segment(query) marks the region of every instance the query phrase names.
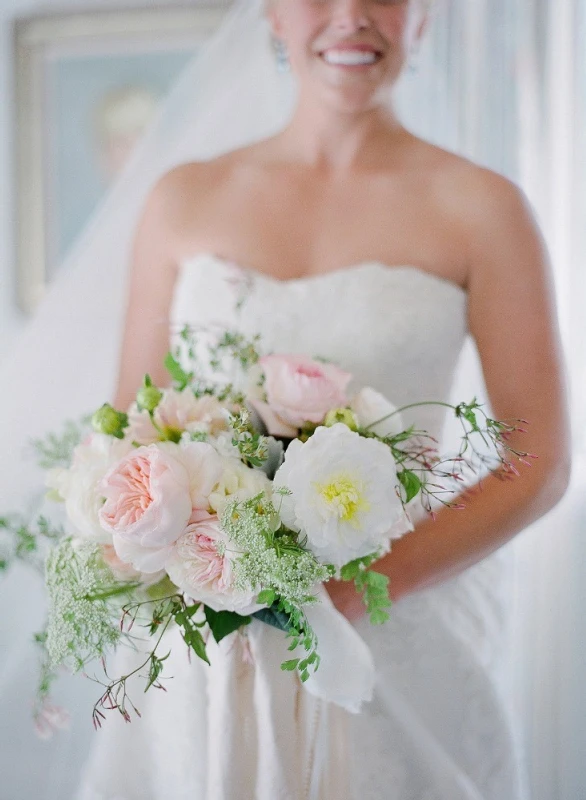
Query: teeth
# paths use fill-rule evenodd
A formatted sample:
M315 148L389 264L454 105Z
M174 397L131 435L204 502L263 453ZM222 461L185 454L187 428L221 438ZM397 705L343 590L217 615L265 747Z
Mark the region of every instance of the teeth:
M377 58L377 54L371 51L345 50L330 50L323 53L323 57L326 62L337 65L346 65L350 66L355 65L370 64L375 62Z

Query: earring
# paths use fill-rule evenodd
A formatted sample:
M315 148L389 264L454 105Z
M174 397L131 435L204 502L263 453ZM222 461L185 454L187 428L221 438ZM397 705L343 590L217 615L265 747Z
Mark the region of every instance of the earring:
M273 35L272 38L272 46L275 53L277 67L277 71L283 73L290 71L290 63L286 43L281 39Z
M407 70L409 74L414 75L418 72L419 68L418 59L418 49L414 47L410 51L407 63Z

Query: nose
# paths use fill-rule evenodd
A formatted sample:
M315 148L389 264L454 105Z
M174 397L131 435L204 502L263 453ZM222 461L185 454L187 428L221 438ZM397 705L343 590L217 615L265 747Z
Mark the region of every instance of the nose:
M333 23L335 28L341 33L345 34L370 27L370 20L367 11L368 0L338 0L335 4L333 15Z

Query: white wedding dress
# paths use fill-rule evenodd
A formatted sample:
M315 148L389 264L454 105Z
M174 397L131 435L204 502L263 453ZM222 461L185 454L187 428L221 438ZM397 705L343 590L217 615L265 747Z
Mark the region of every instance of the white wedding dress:
M189 664L179 643L166 673L173 676L167 693L152 691L137 698L143 718L126 726L113 712L97 735L78 800L392 800L526 800L522 766L506 676L508 620L512 575L511 552L506 547L453 580L395 603L388 624L373 629L365 620L357 627L374 654L377 675L374 700L355 716L313 698L287 674L280 689L291 696L279 700L282 726L259 732L251 715L237 706L250 695L254 669L242 640L232 636L237 653L224 680L227 700L235 705L234 719L226 731L210 730L226 715L210 713L208 696L210 668L195 659ZM263 350L301 352L334 360L354 375L356 386L371 385L399 404L449 397L457 362L467 333L467 294L460 286L412 266L389 266L370 261L310 277L281 281L210 254L200 254L182 263L171 310L175 331L185 323L237 327L247 334L262 333ZM443 409L430 405L405 414L405 419L439 437L444 423ZM322 783L312 785L310 773L321 758ZM296 738L288 741L287 713L295 716ZM231 772L215 795L213 786L219 770ZM271 643L272 630L255 621L266 641ZM222 745L216 753L211 741Z

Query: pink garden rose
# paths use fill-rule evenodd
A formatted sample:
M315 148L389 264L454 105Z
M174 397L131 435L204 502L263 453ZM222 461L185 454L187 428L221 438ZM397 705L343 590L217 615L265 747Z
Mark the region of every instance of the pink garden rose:
M215 397L207 395L200 398L195 397L192 390L188 388L180 392L174 389L163 390L163 396L153 415L155 423L166 434L180 434L184 431L193 432L202 432L214 435L228 428L227 415L226 410ZM125 432L125 438L146 445L160 441L162 436L154 425L147 411L139 411L135 402L129 410L129 426Z
M166 567L168 575L178 588L195 601L204 603L216 611L229 610L244 615L250 614L262 607L255 603L255 593L251 591L242 591L234 587L234 574L232 560L236 554L226 534L222 529L217 516L209 516L203 520L194 518L175 545Z
M267 400L252 396L251 403L259 414L271 435L295 437L302 426L306 423L321 424L329 410L347 405L346 388L352 376L334 365L318 362L302 355L269 355L260 359L260 367L265 378L263 388Z
M209 496L221 476L222 470L220 457L211 446L205 443L194 442L184 446L165 443L137 448L114 466L103 479L101 487L105 501L99 513L100 523L104 529L112 533L114 547L119 558L141 572L153 573L163 569L175 541L182 535L195 509L207 510Z

